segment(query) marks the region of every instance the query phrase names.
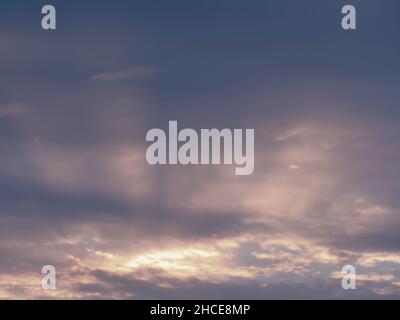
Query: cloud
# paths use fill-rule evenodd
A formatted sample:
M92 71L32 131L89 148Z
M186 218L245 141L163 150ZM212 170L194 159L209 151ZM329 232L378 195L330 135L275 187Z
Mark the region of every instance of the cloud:
M398 54L388 27L378 46L361 35L360 41L348 44L345 56L340 51L341 36L333 30L315 27L319 20L294 32L288 25L277 32L271 27L277 21L265 18L262 2L245 12L234 4L215 33L213 10L183 9L188 18L181 21L186 32L177 32L173 19L154 19L154 7L145 5L132 11L131 2L117 7L104 3L100 5L112 23L106 25L78 10L71 25L56 39L40 37L34 32L27 38L23 20L19 29L2 31L3 38L10 40L0 48L6 62L2 69L6 81L1 92L1 101L18 101L19 96L36 108L34 113L20 103L0 106L0 298L74 298L81 299L268 298L399 298L400 225L398 123ZM148 129L165 125L172 118L191 128L256 128L256 170L253 176L238 179L226 166L148 166L145 161L145 135ZM356 292L343 292L339 271L346 264L354 264L361 280ZM58 288L54 293L41 290L41 266L52 263L57 268ZM302 17L312 11L300 4L289 12L280 5L277 11ZM157 74L157 81L117 81L152 77L158 69L139 65L145 64L175 71ZM227 37L238 24L249 28L235 37ZM335 3L324 12L336 20ZM120 61L129 68L113 69ZM360 48L367 54L359 60ZM272 45L264 46L266 35ZM89 23L97 28L81 28ZM324 49L332 53L327 60ZM204 26L204 17L212 23ZM76 51L76 34L80 44ZM384 55L386 64L379 63Z
M324 297L328 298L347 297L337 287L341 281L331 276L349 262L361 268L362 297L374 297L378 295L399 296L398 275L383 263L398 261L398 254L383 256L373 249L376 242L370 234L384 235L398 227L396 204L389 204L369 192L369 188L347 189L353 176L343 174L354 155L354 150L322 148L318 142L320 137L315 133L302 141L288 140L283 146L267 140L259 153L258 174L247 179L236 179L227 167L171 167L149 168L142 159L144 148L141 143L113 144L103 141L92 146L43 144L33 145L25 143L6 146L10 152L2 153L0 229L4 291L1 296L46 297L46 293L34 288L41 278L31 270L40 270L41 265L53 263L64 277L59 282L63 287L49 297L102 298L132 298L183 297L187 294L200 297L213 288L218 296L245 297L246 293L255 298L269 297ZM238 287L242 289L234 295L225 290ZM287 170L295 162L302 170ZM143 286L145 292L138 292L134 285ZM360 172L371 172L369 165Z
M391 263L395 264L400 265L400 252L369 252L364 254L358 259L358 263L361 265L368 267L373 267L380 263L390 262Z
M112 80L125 80L148 77L153 75L157 71L153 68L147 67L130 67L125 69L121 70L114 71L96 74L90 77L91 80L114 81Z
M8 104L0 106L0 117L12 117L22 115L30 111L30 108L24 105L20 104L12 103L14 104Z
M277 134L275 136L275 140L280 142L289 140L297 138L304 138L310 135L311 133L307 128L297 127L299 128L294 128L289 130L285 130L283 133Z

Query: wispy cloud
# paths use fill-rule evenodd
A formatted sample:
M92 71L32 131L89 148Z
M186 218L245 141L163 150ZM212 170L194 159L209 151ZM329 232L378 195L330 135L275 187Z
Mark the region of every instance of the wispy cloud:
M149 67L138 66L140 67L129 67L125 69L118 70L107 72L96 74L90 77L91 80L114 81L112 80L125 80L139 78L148 77L154 74L157 71L153 68Z
M12 103L13 104L8 104L1 106L0 107L0 117L7 117L18 116L26 113L30 111L30 108L24 105L20 104Z

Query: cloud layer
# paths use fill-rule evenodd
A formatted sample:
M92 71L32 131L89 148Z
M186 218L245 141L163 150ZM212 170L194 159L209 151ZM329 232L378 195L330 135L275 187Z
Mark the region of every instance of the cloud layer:
M0 99L0 299L188 299L244 299L363 299L400 297L400 228L398 122L399 46L395 44L399 7L396 1L357 2L363 27L354 34L344 34L339 28L340 4L337 0L323 5L313 0L295 4L291 1L257 1L250 7L241 1L208 1L193 5L181 0L170 3L136 4L123 0L117 7L105 1L71 2L54 1L63 22L54 34L37 31L29 24L37 20L36 0L26 6L24 20L19 19L19 0L2 4L19 25L13 29L6 20L1 32L8 44L0 46L3 62L3 82ZM180 126L194 128L256 128L255 173L248 177L236 177L229 166L149 166L145 159L145 133L152 128L167 128L169 120L177 120ZM57 290L51 292L41 289L41 267L48 264L55 265L57 272ZM357 290L347 292L341 288L342 266L353 264L357 271ZM378 25L368 17L376 15L385 20Z

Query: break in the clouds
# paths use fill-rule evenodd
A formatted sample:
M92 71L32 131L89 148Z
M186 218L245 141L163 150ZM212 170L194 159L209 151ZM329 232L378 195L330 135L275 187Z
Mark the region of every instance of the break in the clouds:
M400 7L397 1L352 1L358 9L357 31L345 34L340 27L340 1L255 1L250 5L242 1L155 1L143 3L120 0L117 5L108 1L53 1L58 13L57 30L45 33L38 26L39 1L24 2L21 16L22 1L4 1L0 6L7 16L1 23L2 83L0 94L0 298L117 299L242 298L267 299L343 299L400 298L400 228L398 123L399 47L397 39ZM230 166L149 166L146 161L146 132L152 128L167 128L169 119L189 128L255 128L255 170L253 176L235 177ZM41 288L41 267L49 263L57 268L57 290L49 292ZM349 263L357 268L357 291L344 291L341 287L341 268Z

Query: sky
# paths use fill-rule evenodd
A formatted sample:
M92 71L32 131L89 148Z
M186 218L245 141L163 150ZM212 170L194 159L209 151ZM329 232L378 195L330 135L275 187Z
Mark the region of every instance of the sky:
M2 0L0 6L0 274L0 299L400 299L400 152L398 141L400 134L400 69L399 58L400 2L396 0L343 1L291 0L116 1ZM146 132L153 128L167 129L169 120L177 120L179 128L255 128L255 170L251 176L235 176L231 166L152 166L146 163ZM41 30L41 7L48 2L57 9L57 30ZM357 31L343 31L341 8L350 3L357 8ZM357 290L342 290L342 267L349 263L357 269ZM41 268L51 264L57 269L57 290L43 290Z

